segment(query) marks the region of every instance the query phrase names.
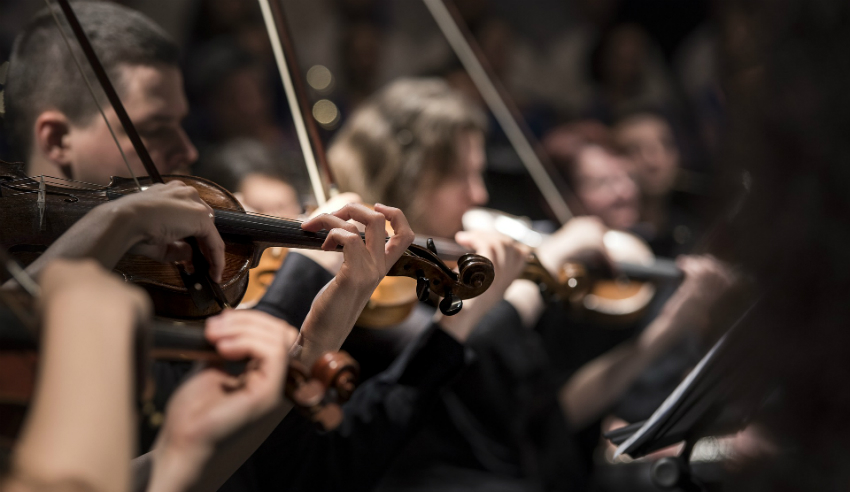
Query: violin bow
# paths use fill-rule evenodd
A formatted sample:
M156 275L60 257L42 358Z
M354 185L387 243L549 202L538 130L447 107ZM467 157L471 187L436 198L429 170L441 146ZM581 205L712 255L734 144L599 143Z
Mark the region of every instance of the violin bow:
M145 146L90 42L68 0L57 0L71 29L98 81L113 108L152 182L157 183L165 183ZM194 272L190 274L182 266L178 267L182 279L195 304L202 309L215 301L223 309L230 307L221 286L212 280L209 274L209 263L201 252L197 239L193 237L188 237L183 239L191 247ZM50 0L44 0L77 65L81 75L85 81L105 122L109 128L128 169L141 192L142 188L132 171L128 161L95 95L91 84L73 50L62 26L52 7Z
M453 51L466 70L489 109L505 133L524 166L529 173L550 209L559 222L563 224L574 216L560 190L569 190L568 186L554 171L554 166L546 155L540 151L540 147L521 115L517 107L497 78L487 62L482 51L470 33L456 7L448 0L423 0L426 6L449 43Z
M260 5L278 69L281 77L301 148L318 205L323 205L328 198L336 195L337 191L333 175L327 161L324 148L315 120L311 116L311 112L303 77L300 76L300 69L282 5L278 0L259 0ZM325 187L319 172L319 165L327 178L329 194L325 194Z

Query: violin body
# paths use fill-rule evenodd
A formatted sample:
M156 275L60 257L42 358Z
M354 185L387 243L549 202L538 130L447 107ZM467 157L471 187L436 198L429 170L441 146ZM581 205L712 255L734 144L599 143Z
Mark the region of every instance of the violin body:
M89 189L64 187L41 182L38 178L27 178L20 164L0 163L0 212L4 225L0 233L0 242L8 246L11 253L24 263L29 263L93 208L108 201L136 191L135 181L122 178L114 178L108 186ZM181 277L181 270L175 265L163 264L139 255L127 254L114 269L128 280L143 287L152 298L158 315L178 319L201 319L217 313L222 309L214 301L208 300L199 306L197 297L187 289ZM224 270L221 286L230 305L238 305L247 287L249 269L259 261L259 253L252 242L237 237L226 241ZM191 176L164 176L165 181L179 180L197 189L202 198L213 207L242 210L238 202L229 192L209 181ZM150 180L141 177L140 181L143 185L151 185Z
M0 306L0 450L11 448L19 434L35 390L39 365L38 335L32 326L18 318L16 312L32 310L32 301L14 292L3 291L2 299L9 306L16 305L14 310ZM355 388L359 370L359 364L346 352L328 353L324 354L309 368L295 360L290 361L283 393L303 413L324 430L332 430L342 422L341 405L350 398ZM239 371L244 370L244 363L224 361L205 337L202 324L155 320L151 327L141 327L139 331L136 367L137 381L143 411L150 412L152 387L146 379L149 360L180 361L201 361L217 364L224 364L226 368Z

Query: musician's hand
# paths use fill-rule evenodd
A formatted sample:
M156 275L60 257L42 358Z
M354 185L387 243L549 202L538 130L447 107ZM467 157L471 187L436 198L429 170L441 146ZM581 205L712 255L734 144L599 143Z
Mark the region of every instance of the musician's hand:
M604 235L607 229L598 217L576 217L571 220L543 242L537 249L536 253L544 267L557 277L560 268L568 261L602 261L607 268L613 268L613 263L607 254L603 240Z
M335 277L316 298L302 329L299 344L304 344L303 361L309 365L324 351L337 350L347 336L375 289L386 274L413 241L414 235L403 213L398 209L377 204L373 211L359 204L349 204L332 214L322 214L307 221L301 226L307 231L329 230L328 236L322 248L327 251L336 251L342 245L344 261ZM385 226L388 219L395 233L387 242ZM348 220L356 221L365 227L365 243L357 226Z
M344 259L342 254L338 252L323 251L317 250L297 250L297 253L307 257L311 259L323 267L332 274L336 275L339 271L342 265ZM347 192L336 195L324 204L311 213L308 220L323 214L328 214L336 211L342 208L349 203L359 204L363 204L361 197L355 193ZM362 232L362 226L360 228Z
M165 184L156 184L139 193L134 193L110 203L111 211L120 214L126 214L127 227L133 227L133 252L164 262L182 262L191 272L191 247L182 239L193 236L197 239L202 253L210 264L210 274L214 281L220 282L224 267L224 243L215 226L213 209L201 199L197 190L179 181L171 181Z
M206 336L224 359L236 361L249 359L245 373L234 377L218 369L206 368L189 378L172 397L167 408L165 422L155 447L154 468L150 490L173 489L176 482L187 486L199 477L205 464L219 445L245 427L257 421L281 405L289 351L297 336L297 331L283 321L261 312L249 310L227 311L206 321Z
M343 283L368 290L370 294L391 267L401 256L414 239L414 235L403 213L398 209L378 204L371 210L362 205L350 203L331 214L321 214L303 223L302 228L308 231L328 230L328 235L321 249L327 251L336 251L342 246L344 260L337 277ZM388 219L396 234L387 241L388 232L384 229ZM356 224L349 221L354 221L365 227L365 241L360 235L360 230Z
M475 231L458 233L455 238L456 242L491 260L494 265L495 276L492 285L481 295L473 299L465 300L463 308L460 313L450 317L443 317L439 322L441 327L461 341L465 341L473 329L484 315L503 298L507 289L520 276L526 264L531 249L501 234L494 232Z

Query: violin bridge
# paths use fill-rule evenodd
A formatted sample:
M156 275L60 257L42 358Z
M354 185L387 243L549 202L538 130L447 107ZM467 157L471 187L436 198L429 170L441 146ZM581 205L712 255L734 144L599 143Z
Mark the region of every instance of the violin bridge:
M43 174L40 178L38 193L37 204L39 212L39 226L40 230L44 231L44 219L46 208L46 187Z

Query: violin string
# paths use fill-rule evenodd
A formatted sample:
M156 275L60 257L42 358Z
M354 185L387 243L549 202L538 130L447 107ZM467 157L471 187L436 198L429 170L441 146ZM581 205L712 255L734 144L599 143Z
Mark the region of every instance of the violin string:
M135 182L138 188L141 189L141 185L131 167L128 159L124 152L112 127L108 120L95 92L92 85L71 45L69 40L49 0L44 0L59 31L77 67L80 74L85 82L97 108L101 115L118 149L130 175Z
M21 183L36 183L37 180L44 179L46 184L57 184L76 183L88 186L88 188L82 187L73 187L69 186L66 188L70 190L93 191L102 191L108 188L105 186L99 185L92 183L65 178L61 178L45 175L39 175L32 177L23 177L11 180L0 182L3 185L15 185Z
M81 181L65 178L60 178L44 175L32 177L25 177L3 182L0 185L7 187L10 185L38 185L37 179L43 178L46 184L50 185L65 184L71 183L87 185L89 187L63 187L62 193L85 192L109 192L109 187ZM285 221L301 225L305 220L294 218L284 218L276 216L241 210L237 208L216 207L217 210L228 211L236 213L243 213L249 216L264 218L280 221ZM93 198L106 202L112 199L107 196ZM27 191L26 193L37 191L35 188L31 191ZM136 193L135 189L132 193Z
M305 232L301 226L305 220L294 218L283 218L276 216L254 212L250 212L234 208L217 207L213 210L240 214L241 218L235 215L229 216L233 219L247 225L261 226L269 232L283 232L292 231ZM73 196L73 192L109 192L109 187L67 178L61 178L44 175L35 177L44 179L46 183L53 185L59 183L63 184L72 183L86 185L90 188L78 187L63 187L62 193ZM13 180L2 182L0 186L7 187L11 185L23 184L37 186L39 181L32 177L24 177ZM37 187L31 190L19 191L8 196L16 196L38 192ZM105 203L114 199L105 195L90 197ZM248 220L248 216L260 219L266 219L266 221L254 220ZM75 205L71 202L65 205L80 207L80 205ZM315 239L310 236L304 236L304 238ZM320 235L317 239L325 239ZM134 189L131 193L137 193Z

